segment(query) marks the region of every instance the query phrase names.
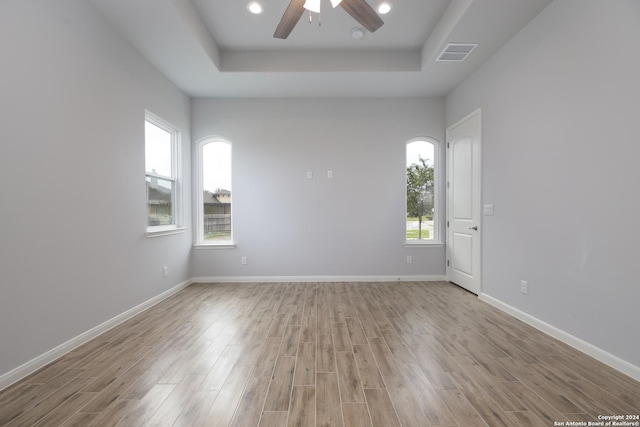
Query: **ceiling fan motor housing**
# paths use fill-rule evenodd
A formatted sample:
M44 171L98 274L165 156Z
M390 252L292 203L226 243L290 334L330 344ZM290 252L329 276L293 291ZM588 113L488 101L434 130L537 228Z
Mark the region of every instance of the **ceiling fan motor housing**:
M339 5L361 25L370 32L374 32L385 23L382 20L375 10L368 4L366 0L331 0L332 7L335 7ZM321 0L291 0L280 21L274 33L274 38L286 39L300 19L305 9L314 12L320 12L320 6ZM355 38L361 38L354 35L352 30L352 36Z

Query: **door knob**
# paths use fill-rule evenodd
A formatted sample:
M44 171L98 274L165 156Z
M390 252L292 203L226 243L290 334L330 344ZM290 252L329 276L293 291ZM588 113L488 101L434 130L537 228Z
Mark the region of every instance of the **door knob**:
M469 227L470 230L474 230L476 231L478 230L478 226L473 226L475 227Z

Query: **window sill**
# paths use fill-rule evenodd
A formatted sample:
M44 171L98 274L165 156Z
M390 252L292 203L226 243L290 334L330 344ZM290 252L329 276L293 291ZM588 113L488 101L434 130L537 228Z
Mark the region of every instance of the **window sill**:
M431 247L444 247L445 245L444 243L435 241L426 241L422 240L424 241L405 241L404 247L410 248Z
M229 249L236 248L236 244L233 242L227 242L223 243L204 243L194 244L194 248L197 250L220 249Z
M150 238L163 236L177 234L184 233L187 227L147 227L146 237Z

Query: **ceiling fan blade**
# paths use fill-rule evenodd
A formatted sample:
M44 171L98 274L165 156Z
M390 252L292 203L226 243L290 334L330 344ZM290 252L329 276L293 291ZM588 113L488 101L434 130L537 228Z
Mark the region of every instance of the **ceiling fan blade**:
M344 0L339 4L343 9L365 28L370 32L374 32L385 23L383 21L371 6L364 0Z
M304 7L305 0L291 0L280 21L273 35L274 38L286 39L289 35L299 20L305 10Z

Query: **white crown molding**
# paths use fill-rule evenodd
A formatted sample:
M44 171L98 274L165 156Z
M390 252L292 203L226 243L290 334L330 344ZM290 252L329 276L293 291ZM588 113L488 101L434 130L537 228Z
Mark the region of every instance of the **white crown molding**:
M539 330L588 355L638 381L640 381L640 367L634 365L568 333L495 298L483 293L479 295L479 299L497 308Z
M187 280L160 294L124 312L81 334L8 372L0 376L0 391L22 379L96 337L140 313L148 309L185 288L191 284L191 280Z

